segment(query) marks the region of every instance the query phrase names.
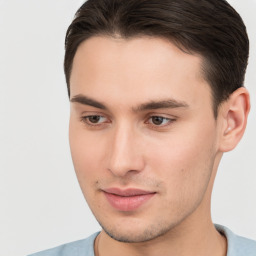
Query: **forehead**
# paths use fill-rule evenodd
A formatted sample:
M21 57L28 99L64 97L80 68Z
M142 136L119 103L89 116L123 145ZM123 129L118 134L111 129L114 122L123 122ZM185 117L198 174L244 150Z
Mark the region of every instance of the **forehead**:
M70 82L71 88L71 97L78 94L85 94L98 99L104 102L108 99L114 100L127 104L131 102L140 103L143 97L146 100L154 100L157 98L165 98L169 96L181 101L195 101L200 97L210 96L210 87L203 78L202 74L202 59L200 56L188 54L183 52L170 42L161 38L143 37L139 37L128 39L105 37L92 37L81 44L78 49L74 58Z

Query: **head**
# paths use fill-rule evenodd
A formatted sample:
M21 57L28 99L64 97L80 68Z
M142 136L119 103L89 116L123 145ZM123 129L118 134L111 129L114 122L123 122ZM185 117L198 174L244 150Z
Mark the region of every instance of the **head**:
M135 242L146 241L167 233L183 223L194 223L204 216L208 219L210 208L210 196L214 179L222 153L235 147L244 132L249 106L248 94L243 85L248 56L248 40L245 27L240 17L232 7L224 0L125 0L88 0L78 11L74 20L67 31L66 41L65 72L71 104L70 131L70 141L72 157L79 182L85 197L94 214L106 233L120 241Z
M228 98L230 94L243 85L245 73L248 61L249 47L249 42L244 24L238 13L224 0L184 0L180 1L174 0L163 0L159 1L147 0L134 1L110 0L112 1L103 0L91 1L89 0L83 4L78 11L74 20L68 29L66 39L66 50L64 66L69 95L70 95L70 77L72 70L73 60L76 53L77 49L82 42L96 35L103 35L115 38L121 37L127 39L144 35L145 36L163 38L170 41L183 51L189 54L196 54L201 56L202 60L201 70L205 79L210 84L213 101L213 108L215 116L217 115L218 105Z

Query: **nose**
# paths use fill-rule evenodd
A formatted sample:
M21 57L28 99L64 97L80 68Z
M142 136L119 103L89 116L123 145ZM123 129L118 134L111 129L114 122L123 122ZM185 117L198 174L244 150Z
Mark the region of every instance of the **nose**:
M114 176L123 177L130 173L136 173L142 171L144 168L145 162L144 164L143 152L140 146L140 134L130 127L124 126L120 126L114 130L110 139L109 156L108 170L110 170Z

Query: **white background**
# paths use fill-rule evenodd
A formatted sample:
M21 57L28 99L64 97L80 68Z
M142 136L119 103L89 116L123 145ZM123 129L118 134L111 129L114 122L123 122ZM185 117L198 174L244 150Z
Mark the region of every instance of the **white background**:
M65 32L72 19L75 12L82 2L78 0L43 0L39 1L31 0L0 0L0 256L15 256L24 255L78 239L84 238L100 228L92 216L84 200L74 173L68 145L68 129L69 105L63 71L64 40ZM251 94L252 107L247 131L240 145L232 152L226 154L221 164L214 188L212 210L214 222L224 224L239 234L256 239L256 127L256 0L229 0L242 16L247 26L251 44L250 62L247 73L246 86Z

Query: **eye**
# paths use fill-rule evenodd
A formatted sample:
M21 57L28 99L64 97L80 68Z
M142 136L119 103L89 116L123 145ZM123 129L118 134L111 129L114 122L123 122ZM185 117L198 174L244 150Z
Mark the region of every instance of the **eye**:
M92 126L97 125L101 125L99 124L105 123L107 122L107 118L99 115L92 115L88 116L83 116L81 119L81 121L85 122L87 124Z
M155 126L166 126L170 124L172 122L176 120L160 116L152 116L148 119L147 123L148 123Z

